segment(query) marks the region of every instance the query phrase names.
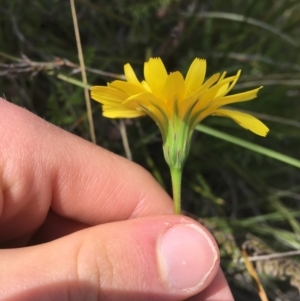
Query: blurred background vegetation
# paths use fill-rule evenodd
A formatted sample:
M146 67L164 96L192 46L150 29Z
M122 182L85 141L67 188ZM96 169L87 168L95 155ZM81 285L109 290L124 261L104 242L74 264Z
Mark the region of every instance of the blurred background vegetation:
M185 212L205 224L215 236L220 246L222 257L222 266L237 300L260 300L256 287L242 261L241 248L245 249L250 257L266 255L268 260L253 261L270 300L299 300L300 282L300 269L299 256L282 257L282 252L300 250L300 244L300 162L300 0L152 0L76 0L77 14L89 85L103 85L122 75L124 63L130 62L141 79L143 63L149 56L161 56L169 71L181 70L184 74L195 56L208 60L208 76L220 71L227 71L230 75L242 68L242 75L233 92L243 91L263 85L258 97L253 101L235 105L241 110L251 112L269 126L270 132L266 138L261 138L241 128L229 119L209 116L202 124L214 129L256 144L279 153L295 159L293 166L270 157L268 152L263 155L199 131L195 133L190 155L184 170L183 181L183 207ZM27 108L52 123L86 139L90 139L83 89L77 85L81 80L70 4L68 0L38 0L34 1L0 0L0 90L1 96L14 103ZM159 182L171 193L170 175L162 155L161 138L156 125L148 118L124 120L133 160L152 172ZM98 103L92 101L92 107L97 144L125 157L121 134L122 122L106 119L101 116L101 108ZM279 253L280 259L273 259L267 256Z

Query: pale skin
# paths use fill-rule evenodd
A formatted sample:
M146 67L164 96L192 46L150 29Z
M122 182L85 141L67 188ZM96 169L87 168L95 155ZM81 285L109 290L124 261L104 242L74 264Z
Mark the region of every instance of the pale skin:
M191 225L204 233L213 249L218 247L206 229L190 218L172 215L173 208L171 199L149 173L140 166L50 124L31 113L0 98L0 183L1 187L0 204L0 300L27 301L44 300L48 301L121 300L189 300L232 301L233 298L219 266L218 252L213 253L212 249L203 250L209 262L212 256L217 256L212 267L202 283L193 290L178 290L170 287L159 266L160 258L156 250L161 237L171 229L184 225Z

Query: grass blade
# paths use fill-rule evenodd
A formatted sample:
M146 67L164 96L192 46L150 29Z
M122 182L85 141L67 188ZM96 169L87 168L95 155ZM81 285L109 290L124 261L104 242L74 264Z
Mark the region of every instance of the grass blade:
M298 168L300 168L300 160L291 157L275 151L258 145L254 143L244 140L222 132L211 128L201 124L197 125L196 130L212 136L226 141L240 146L258 153L262 154L266 156L277 160Z

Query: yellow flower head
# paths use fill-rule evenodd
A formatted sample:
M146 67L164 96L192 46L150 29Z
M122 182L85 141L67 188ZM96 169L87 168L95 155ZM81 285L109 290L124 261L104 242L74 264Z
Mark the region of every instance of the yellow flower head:
M241 126L261 136L265 136L269 130L263 123L251 115L237 111L223 108L224 105L251 100L256 97L260 88L237 94L226 96L235 85L240 75L240 70L236 75L225 78L226 72L215 74L205 81L206 67L206 60L196 58L192 63L185 78L179 71L168 74L163 63L160 58L151 58L144 66L144 74L145 80L139 81L130 65L126 64L124 68L126 81L116 80L106 86L92 86L91 97L103 104L103 115L110 118L130 118L148 115L156 122L162 134L164 145L164 153L169 166L182 166L187 156L192 133L196 125L209 115L225 116L231 118Z

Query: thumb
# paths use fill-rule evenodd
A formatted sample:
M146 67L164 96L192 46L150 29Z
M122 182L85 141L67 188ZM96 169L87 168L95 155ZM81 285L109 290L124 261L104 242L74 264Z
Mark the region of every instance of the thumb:
M186 217L180 216L156 216L105 224L82 230L45 244L23 248L7 250L0 250L0 300L31 300L164 300L184 300L204 290L212 281L219 269L219 257L216 244L206 229L196 222Z

